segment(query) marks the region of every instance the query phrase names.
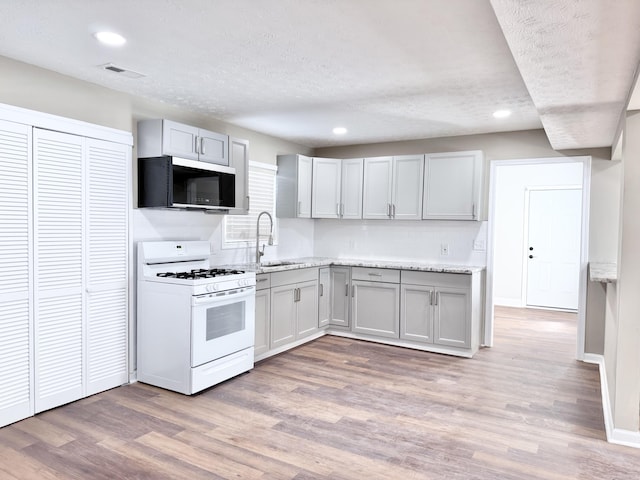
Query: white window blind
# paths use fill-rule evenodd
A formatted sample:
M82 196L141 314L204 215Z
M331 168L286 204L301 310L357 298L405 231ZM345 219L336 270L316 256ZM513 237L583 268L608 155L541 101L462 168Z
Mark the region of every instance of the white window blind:
M276 175L277 166L256 162L249 162L248 181L248 188L250 200L250 209L248 215L226 215L224 221L224 246L233 247L243 246L249 242L255 242L257 216L261 211L268 211L274 219L274 243L277 243L277 224L275 214ZM263 217L261 221L260 238L267 240L269 233L269 219Z

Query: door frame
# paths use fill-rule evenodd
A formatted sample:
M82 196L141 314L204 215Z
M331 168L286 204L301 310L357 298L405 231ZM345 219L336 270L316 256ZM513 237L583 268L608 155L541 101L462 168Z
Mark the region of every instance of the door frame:
M533 191L571 190L581 190L583 186L577 185L559 185L557 186L541 186L525 187L524 212L524 226L522 251L526 252L528 242L529 226L530 210L529 212L530 200L530 193ZM522 259L522 280L521 303L525 308L546 308L555 310L572 311L568 309L555 308L551 307L540 307L530 306L527 304L528 278L528 266L527 255L525 254Z
M582 196L581 245L580 250L580 275L576 348L576 359L584 360L586 303L589 239L589 222L591 171L591 156L578 156L574 157L557 157L510 160L490 160L488 223L488 231L487 252L485 317L484 326L484 346L493 346L494 307L493 294L494 287L495 235L495 218L497 169L503 166L552 164L565 163L583 163Z

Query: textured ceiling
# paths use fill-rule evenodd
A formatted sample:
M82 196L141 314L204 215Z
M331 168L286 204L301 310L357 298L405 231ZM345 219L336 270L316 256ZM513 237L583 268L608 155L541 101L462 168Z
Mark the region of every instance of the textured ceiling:
M640 0L490 0L522 76L537 110L553 149L611 146L621 114L625 110L640 57Z
M617 118L624 106L638 59L638 1L585 0L578 2L499 0L492 2L501 23L487 0L54 0L3 0L0 18L0 54L121 91L194 110L237 125L314 147L541 128L541 120L555 148L610 145ZM122 34L129 40L123 48L101 47L90 34L109 28ZM97 67L109 63L147 75L138 79L125 78ZM540 12L539 4L549 5L568 17L558 24L557 15ZM491 114L495 109L512 109L512 117L496 121ZM332 136L331 129L339 124L350 131L343 137ZM611 22L623 21L622 29ZM634 18L626 18L625 7ZM579 34L587 29L587 40Z

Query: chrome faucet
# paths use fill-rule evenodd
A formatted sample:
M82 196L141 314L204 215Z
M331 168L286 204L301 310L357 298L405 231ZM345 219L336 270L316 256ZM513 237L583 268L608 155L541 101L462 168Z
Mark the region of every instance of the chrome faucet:
M272 217L269 212L265 211L261 211L257 217L256 230L256 264L259 265L261 258L264 254L265 245L262 246L262 250L260 250L259 245L259 239L260 219L263 214L267 215L270 221L270 229L268 241L268 245L273 245L273 221Z

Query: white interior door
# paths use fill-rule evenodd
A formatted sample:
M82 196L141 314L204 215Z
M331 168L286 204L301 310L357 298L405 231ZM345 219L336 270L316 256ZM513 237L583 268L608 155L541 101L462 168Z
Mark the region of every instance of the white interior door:
M527 266L527 274L526 305L531 306L577 310L579 282L581 230L582 191L578 188L568 188L564 189L550 189L528 190L528 243L525 251Z

